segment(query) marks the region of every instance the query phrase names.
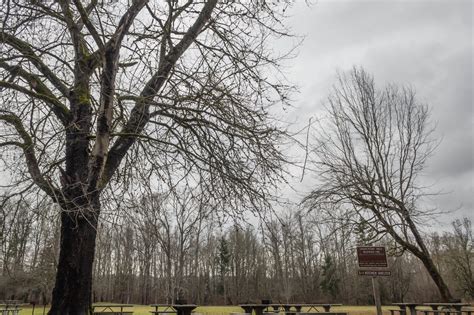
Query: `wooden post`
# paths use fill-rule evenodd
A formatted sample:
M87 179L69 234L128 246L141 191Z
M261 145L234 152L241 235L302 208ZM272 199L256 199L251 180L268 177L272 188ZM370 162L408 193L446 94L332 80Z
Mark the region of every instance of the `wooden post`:
M380 292L378 283L378 279L376 277L372 277L372 281L374 298L377 314L378 315L383 315L382 313L382 309L380 297Z

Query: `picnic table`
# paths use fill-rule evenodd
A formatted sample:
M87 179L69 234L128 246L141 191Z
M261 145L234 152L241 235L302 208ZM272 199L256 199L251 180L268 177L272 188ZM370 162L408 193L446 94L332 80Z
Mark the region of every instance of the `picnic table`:
M133 314L133 310L127 310L127 308L129 308L133 307L133 305L125 304L98 304L96 305L92 305L92 314L95 315L103 314L118 315L126 315Z
M192 311L198 306L195 304L172 304L174 305L170 305L176 310L177 315L191 315Z
M26 305L28 305L21 302L23 301L11 300L4 300L6 301L1 301L0 306L0 314L3 315L18 315L22 309L19 307Z
M300 313L303 306L303 304L282 304L283 310L284 308L285 313L291 315L296 313ZM293 308L296 310L294 311L290 310Z
M427 315L431 313L434 314L448 314L452 313L449 311L456 311L456 314L461 314L462 312L462 308L465 307L471 306L471 304L467 303L453 302L449 303L441 302L435 302L433 303L425 303L422 305L431 307L432 311L423 311L424 314ZM466 311L469 315L472 311Z
M191 315L192 311L198 306L195 304L153 304L149 306L156 308L155 309L155 310L149 312L155 315L164 314L190 315ZM161 310L158 308L162 308Z
M444 308L453 309L457 311L461 311L463 307L467 307L472 305L468 303L459 303L455 302L451 303L440 303L442 302L436 303L437 302L433 303L423 303L424 306L428 306L432 308L432 310L439 310L440 308Z
M268 304L268 307L272 307L274 312L279 312L281 305L282 304L278 304L272 303L273 304Z
M407 309L408 311L409 309L409 314L412 315L416 315L416 308L417 306L421 306L423 304L418 303L408 302L404 303L393 303L390 305L397 306L398 306L400 310L400 314L404 313L403 312L408 315Z
M342 306L342 304L322 303L302 303L280 304L276 304L272 303L274 304L269 304L265 305L268 307L272 307L275 312L278 312L282 307L286 314L292 314L301 313L303 307L309 308L308 309L308 311L314 310L314 311L318 312L318 308L323 308L325 312L330 312L331 307L338 306ZM251 310L249 307L249 311L246 310L247 314L251 312ZM261 304L264 305L266 304ZM294 310L291 309L293 308Z
M318 310L316 309L321 307L323 308L325 312L330 312L331 308L337 306L342 306L342 304L324 303L319 303L315 304L306 304L302 306L309 307L308 311L312 309L316 311Z
M20 309L13 309L5 308L4 306L0 305L0 314L3 315L19 315L19 312L22 310Z
M253 311L255 311L255 314L258 315L263 315L263 311L268 307L271 305L269 304L241 304L240 307L244 309L245 313L252 314Z
M154 311L150 311L150 313L155 315L166 314L176 314L176 310L172 308L173 307L169 304L151 304L152 305L149 305L155 309ZM160 309L161 307L161 311Z

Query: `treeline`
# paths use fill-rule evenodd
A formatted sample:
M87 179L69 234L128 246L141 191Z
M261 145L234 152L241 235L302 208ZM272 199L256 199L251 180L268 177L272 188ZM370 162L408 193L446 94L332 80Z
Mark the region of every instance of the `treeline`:
M223 223L214 210L193 202L178 203L163 195L158 195L125 206L112 214L106 213L99 227L94 270L93 300L145 304L172 301L179 298L198 304L235 304L268 298L274 301L293 302L337 301L346 304L372 304L371 278L357 276L356 245L367 245L367 240L372 238L363 226L350 224L350 218L324 221L317 214L295 211L278 217L268 214L266 219L251 224L239 219ZM44 202L31 209L31 203L25 200L5 203L1 210L0 299L21 299L27 302L48 303L53 285L59 245L59 222L56 207ZM433 258L457 298L471 299L474 295L474 243L471 222L466 219L453 222L451 231L426 235ZM438 293L430 278L419 261L388 240L380 239L377 244L389 247L391 276L379 279L384 303L408 300L421 301L436 300Z

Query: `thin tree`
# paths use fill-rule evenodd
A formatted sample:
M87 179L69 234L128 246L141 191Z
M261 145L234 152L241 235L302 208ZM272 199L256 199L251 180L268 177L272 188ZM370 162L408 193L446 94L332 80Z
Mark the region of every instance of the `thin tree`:
M433 213L420 207L419 200L424 193L417 180L435 146L429 122L429 111L427 106L419 103L412 89L389 85L383 90L376 89L373 78L362 69L354 68L350 73L340 75L339 80L328 100L329 123L320 136L315 148L317 172L320 183L314 191L305 198L306 205L313 209L334 209L334 205L354 212L353 222L364 224L372 234L372 240L388 234L403 250L407 250L421 260L437 287L442 299L446 301L452 299L450 291L433 261L420 228L420 222Z
M278 80L278 60L266 49L267 43L277 37L286 36L286 31L281 21L288 1L217 1L83 0L30 1L22 0L5 0L0 9L1 28L0 33L0 140L2 168L11 171L11 184L4 194L27 194L36 188L41 190L61 206L61 246L50 315L82 315L88 313L91 302L91 284L96 234L102 203L110 201L109 197L140 185L148 185L151 178L159 178L162 185L174 185L185 177L198 183L215 198L221 198L237 209L245 205L255 207L265 198L267 185L279 179L283 159L275 144L282 133L269 117L268 108L276 102L286 102L288 88ZM147 183L138 182L144 178L149 179Z
M463 220L456 220L452 223L453 229L453 233L445 233L442 238L442 243L445 248L445 253L444 257L448 266L452 273L460 289L466 296L471 298L474 297L474 237L471 220L468 218L463 218Z

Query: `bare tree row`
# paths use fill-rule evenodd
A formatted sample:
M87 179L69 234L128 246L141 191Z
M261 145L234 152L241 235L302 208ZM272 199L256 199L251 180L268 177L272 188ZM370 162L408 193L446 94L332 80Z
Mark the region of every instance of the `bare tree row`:
M279 219L260 222L258 226L235 223L220 224L220 220L211 212L192 198L177 200L176 196L162 194L143 199L127 209L121 217L112 216L99 226L97 248L95 255L93 297L94 301L108 301L147 304L157 302L171 302L179 298L201 304L235 304L269 298L275 301L336 301L351 304L372 304L370 280L357 275L355 246L367 243L369 229L359 225L357 229L350 223L350 217L342 218L340 222L320 221L319 215L296 213ZM48 302L54 282L59 245L59 219L54 216L55 210L45 202L29 210L25 203L5 204L2 210L0 267L2 271L0 286L0 298L18 298L27 301ZM428 235L425 239L437 267L452 291L457 295L468 299L474 297L474 243L471 222L466 220L453 222L453 231ZM386 237L377 242L390 248L390 267L394 276L380 280L383 302L410 300L433 300L438 298L438 291L422 263L412 254L398 251L399 247Z

